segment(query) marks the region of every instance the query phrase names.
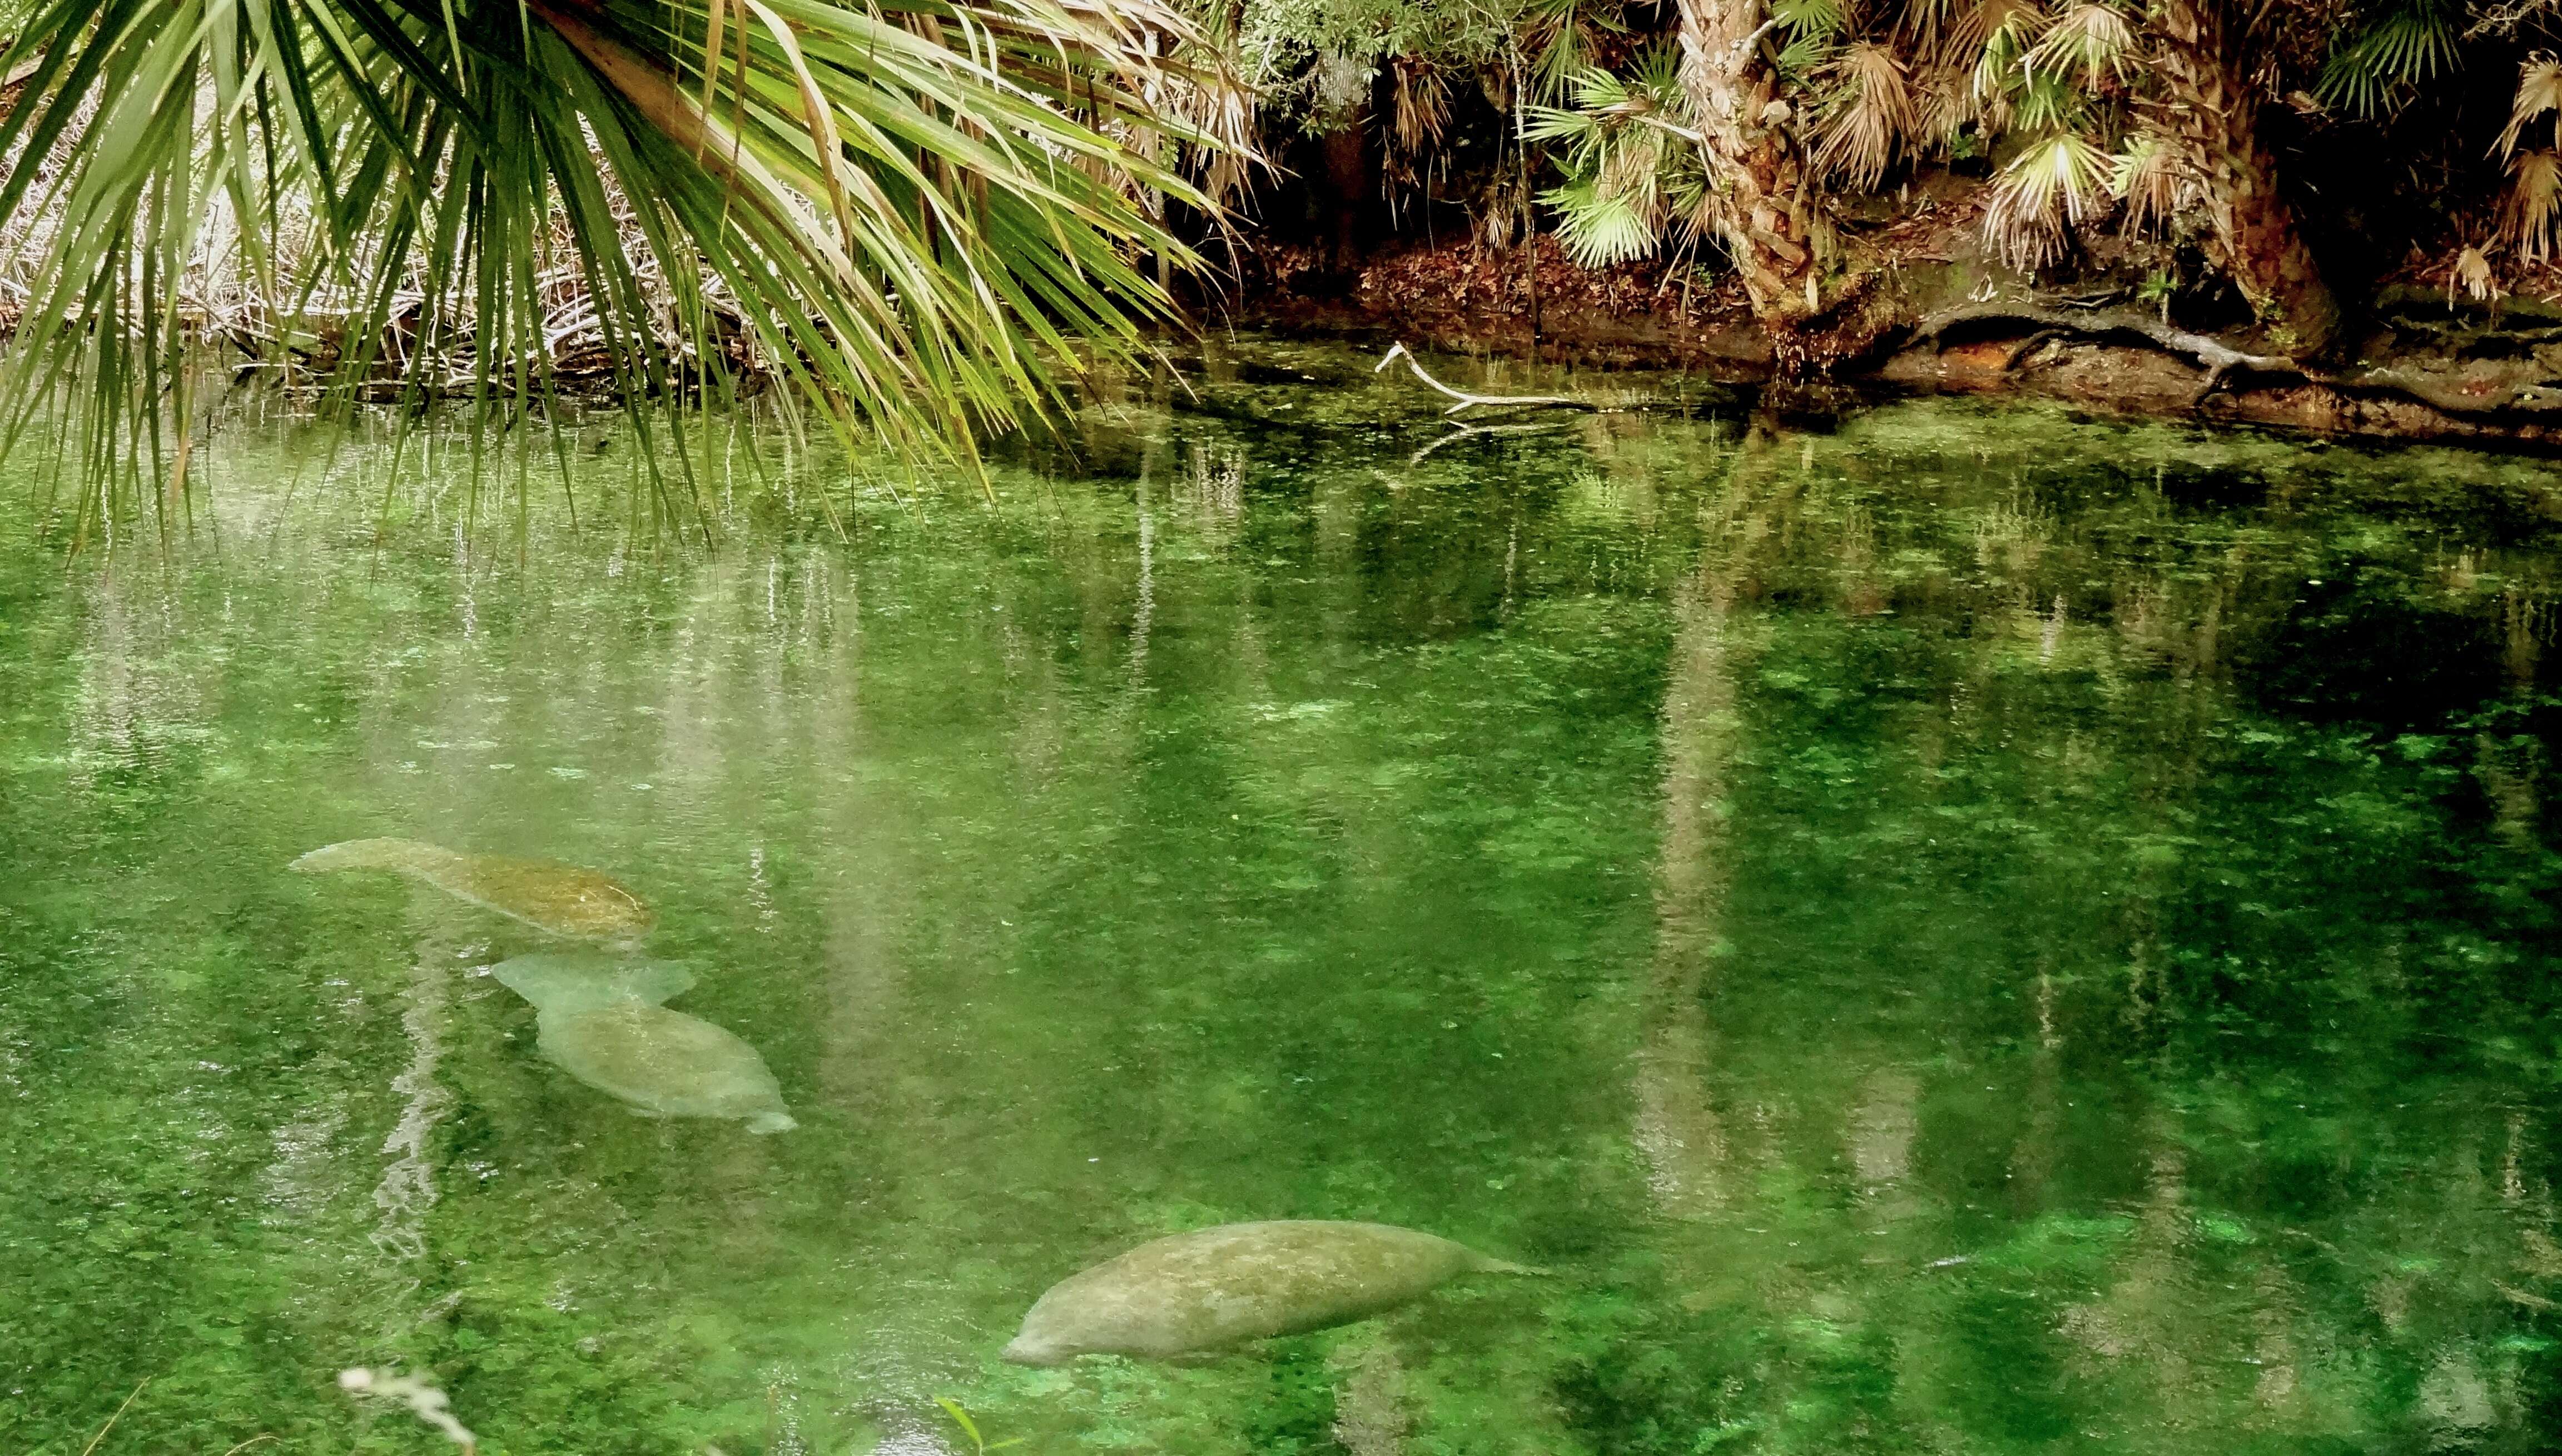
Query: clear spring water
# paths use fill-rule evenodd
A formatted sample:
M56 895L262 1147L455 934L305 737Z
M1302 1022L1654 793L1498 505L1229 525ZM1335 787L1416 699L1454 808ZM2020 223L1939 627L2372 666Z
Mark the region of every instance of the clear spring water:
M576 530L543 455L520 501L503 452L474 505L467 456L243 418L207 449L193 525L66 558L38 459L14 462L0 563L0 1450L97 1454L448 1450L428 1426L342 1395L342 1365L425 1370L492 1453L967 1451L939 1395L1030 1453L2528 1452L2562 1430L2562 1113L2551 657L2562 583L2562 471L2538 461L2420 450L2373 452L1933 401L1791 425L1692 388L1685 410L1563 418L1440 445L1439 401L1346 349L1226 346L1085 412L1075 450L1009 456L993 487L817 489L842 471L746 429L696 443L714 542L656 527L619 425L573 431ZM556 942L390 875L288 873L305 849L377 833L600 868L656 909L646 951L697 973L674 1006L745 1037L778 1077L797 1130L640 1118L536 1056L534 1014L488 968ZM1383 1219L1555 1272L1457 1283L1388 1317L1186 1366L1100 1359L1042 1371L995 1360L1029 1301L1061 1276L1157 1234L1268 1216ZM1666 398L1677 381L1586 381Z

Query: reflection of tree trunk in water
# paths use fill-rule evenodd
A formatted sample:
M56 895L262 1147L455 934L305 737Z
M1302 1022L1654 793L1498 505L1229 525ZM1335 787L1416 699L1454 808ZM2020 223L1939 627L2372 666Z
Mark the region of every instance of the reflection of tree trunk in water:
M1153 482L1171 473L1172 447L1171 376L1162 357L1156 363L1151 402L1152 428L1147 436L1135 488L1136 534L1138 558L1130 639L1129 673L1133 707L1146 686L1147 658L1155 612L1154 546L1156 521L1153 506Z
M2151 1407L2167 1413L2205 1409L2212 1395L2199 1387L2215 1377L2206 1366L2224 1362L2211 1351L2217 1336L2230 1336L2215 1310L2198 1308L2196 1281L2187 1278L2182 1248L2190 1239L2185 1179L2185 1153L2167 1111L2155 1111L2143 1133L2148 1165L2145 1201L2136 1211L2132 1246L2118 1278L2095 1301L2065 1309L2061 1329L2092 1352L2112 1361L2128 1361L2133 1373L2151 1378L2156 1391Z
M2476 775L2492 810L2494 833L2512 849L2527 849L2535 842L2540 816L2539 772L2540 744L2532 738L2503 739L2486 733L2476 735Z
M2038 1036L2031 1063L2027 1123L2011 1158L2009 1193L2015 1211L2022 1217L2033 1216L2044 1208L2047 1182L2054 1163L2061 1118L2059 1052L2063 1043L2055 1015L2055 987L2051 969L2040 968L2034 992Z
M1674 591L1675 636L1663 709L1663 828L1656 879L1657 943L1642 1001L1643 1042L1636 1058L1634 1139L1647 1166L1657 1208L1670 1217L1696 1220L1713 1212L1724 1198L1725 1133L1706 1086L1713 1061L1712 1033L1703 1000L1709 960L1717 944L1732 872L1729 779L1738 737L1732 617L1748 541L1738 542L1734 514L1745 466L1755 452L1756 433L1741 443L1719 520L1712 522L1697 573Z

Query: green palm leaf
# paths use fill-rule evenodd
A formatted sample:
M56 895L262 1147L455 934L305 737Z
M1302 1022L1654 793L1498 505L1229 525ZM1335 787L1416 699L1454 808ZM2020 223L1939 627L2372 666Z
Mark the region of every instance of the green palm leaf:
M0 118L0 222L31 288L0 382L11 439L46 398L73 391L93 468L169 467L157 433L166 418L184 432L188 345L205 331L249 341L341 399L389 388L413 398L458 385L487 412L523 407L549 392L562 339L593 339L632 408L682 389L732 388L744 363L782 379L847 439L941 457L1043 413L1085 357L1129 354L1172 302L1137 267L1143 255L1193 261L1156 218L1166 196L1210 212L1184 167L1246 145L1184 121L1181 97L1233 85L1187 22L1155 0L50 0L0 59L27 79Z

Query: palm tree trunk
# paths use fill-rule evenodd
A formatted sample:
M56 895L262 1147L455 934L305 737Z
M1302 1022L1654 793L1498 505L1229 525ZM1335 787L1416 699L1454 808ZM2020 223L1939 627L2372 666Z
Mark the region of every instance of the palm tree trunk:
M2230 0L2167 0L2162 12L2163 70L2176 127L2205 186L2214 234L2214 261L2227 272L2263 322L2277 330L2290 353L2319 354L2333 342L2341 320L2338 307L2279 187L2276 160L2257 132L2260 97L2245 74L2255 48Z
M1713 183L1708 219L1741 275L1757 320L1773 331L1774 363L1786 373L1801 369L1805 355L1794 334L1823 309L1800 154L1780 124L1788 112L1777 96L1777 74L1761 54L1764 0L1679 0L1682 81L1701 132L1702 149Z
M1332 199L1332 213L1326 241L1330 251L1330 266L1336 271L1351 272L1360 266L1364 251L1363 209L1373 192L1366 135L1371 111L1366 102L1347 111L1322 138L1322 152Z

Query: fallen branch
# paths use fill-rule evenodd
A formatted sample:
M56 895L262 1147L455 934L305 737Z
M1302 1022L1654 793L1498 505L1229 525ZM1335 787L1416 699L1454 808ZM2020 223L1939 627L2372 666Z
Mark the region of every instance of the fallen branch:
M2207 373L2193 404L2201 404L2237 373L2279 375L2318 383L2330 382L2288 356L2254 354L2236 349L2211 336L2177 328L2148 315L2119 312L2076 311L2030 304L1974 304L1948 310L1924 320L1915 333L1916 340L1939 350L1946 331L1965 324L2011 322L2037 325L2041 331L2029 347L2061 334L2094 338L2130 333L2173 355L2185 356ZM2013 352L2005 367L2015 369L2030 347Z
M1392 346L1373 369L1374 375L1402 356L1418 379L1434 390L1459 402L1444 411L1445 416L1455 416L1468 409L1479 406L1557 407L1596 411L1598 407L1584 401L1562 396L1479 396L1453 388L1432 377L1401 341Z

